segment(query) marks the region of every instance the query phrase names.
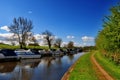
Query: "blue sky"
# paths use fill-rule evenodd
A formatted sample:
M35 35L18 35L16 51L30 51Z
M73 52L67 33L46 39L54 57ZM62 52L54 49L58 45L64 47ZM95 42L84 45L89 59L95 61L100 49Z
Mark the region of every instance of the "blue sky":
M64 42L68 42L68 41L72 40L76 43L82 44L85 42L82 39L83 36L83 39L87 39L88 37L88 43L86 40L85 43L90 44L94 44L94 42L90 41L89 42L89 38L90 40L96 37L96 36L98 32L102 27L102 20L106 15L110 14L110 10L109 12L110 7L117 4L120 0L0 0L0 27L7 26L9 26L12 22L14 17L16 17L16 18L20 16L30 19L33 21L34 28L33 31L35 34L39 34L46 30L48 30L52 32L55 35L63 39ZM0 30L0 34L5 33L7 32L4 30ZM68 39L67 37L68 35Z

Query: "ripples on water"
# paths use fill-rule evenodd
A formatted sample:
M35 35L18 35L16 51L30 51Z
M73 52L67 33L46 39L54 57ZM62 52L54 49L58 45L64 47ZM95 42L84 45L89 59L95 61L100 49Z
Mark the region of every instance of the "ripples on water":
M20 62L10 62L0 63L0 80L60 80L64 74L73 63L84 53L77 53L79 54L69 55L71 56L56 57L57 58L49 57L45 57L41 59L29 59L23 60Z

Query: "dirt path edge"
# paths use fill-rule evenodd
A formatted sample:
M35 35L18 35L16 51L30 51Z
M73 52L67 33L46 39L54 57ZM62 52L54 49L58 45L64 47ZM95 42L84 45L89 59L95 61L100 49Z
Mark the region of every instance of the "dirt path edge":
M93 63L97 68L97 70L98 68L103 77L107 80L114 80L105 70L101 67L94 57L95 53L94 52L91 56L91 59Z

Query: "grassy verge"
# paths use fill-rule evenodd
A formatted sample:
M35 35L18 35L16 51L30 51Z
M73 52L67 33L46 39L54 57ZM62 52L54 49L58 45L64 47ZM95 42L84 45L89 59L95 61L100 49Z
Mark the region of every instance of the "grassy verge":
M113 61L109 61L111 60L107 58L100 54L101 53L97 51L95 55L95 57L97 61L109 74L110 75L116 80L120 80L120 65L116 65Z
M15 46L4 44L0 44L0 49L19 49L21 47L19 46ZM26 46L27 49L43 49L48 50L50 48L47 46ZM58 49L53 47L52 47L52 49Z
M87 53L81 57L80 58L77 62L73 70L70 74L69 80L98 80L98 79L93 68L92 64L90 60L91 53Z

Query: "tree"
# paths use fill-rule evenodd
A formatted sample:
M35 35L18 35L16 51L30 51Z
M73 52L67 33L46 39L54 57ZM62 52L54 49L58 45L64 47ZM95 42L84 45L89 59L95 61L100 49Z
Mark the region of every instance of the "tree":
M38 44L38 42L34 36L32 37L32 41L34 44Z
M74 42L72 41L70 41L67 46L69 48L74 48Z
M45 43L47 43L47 44L50 50L52 45L52 44L54 40L54 36L50 31L46 30L46 31L42 33L44 35Z
M35 49L35 46L39 46L37 39L34 37L34 34L31 34L29 40L30 42L34 42L28 45L30 46L34 46Z
M103 28L99 33L96 39L96 45L98 48L99 49L106 51L104 52L112 53L113 56L114 54L114 59L116 59L116 57L120 57L120 53L119 55L120 51L120 4L116 5L118 6L114 6L109 10L111 11L111 15L105 17L104 19Z
M32 32L29 36L29 41L34 43L34 44L38 43L38 42L33 33Z
M55 40L55 46L59 48L61 48L62 40L63 39L59 38Z
M26 41L27 41L31 31L33 28L32 21L30 20L25 19L27 18L20 17L18 18L14 18L13 20L13 24L9 26L10 32L15 34L13 35L17 37L17 40L20 46L20 48L23 48L24 47L25 49L26 45Z

